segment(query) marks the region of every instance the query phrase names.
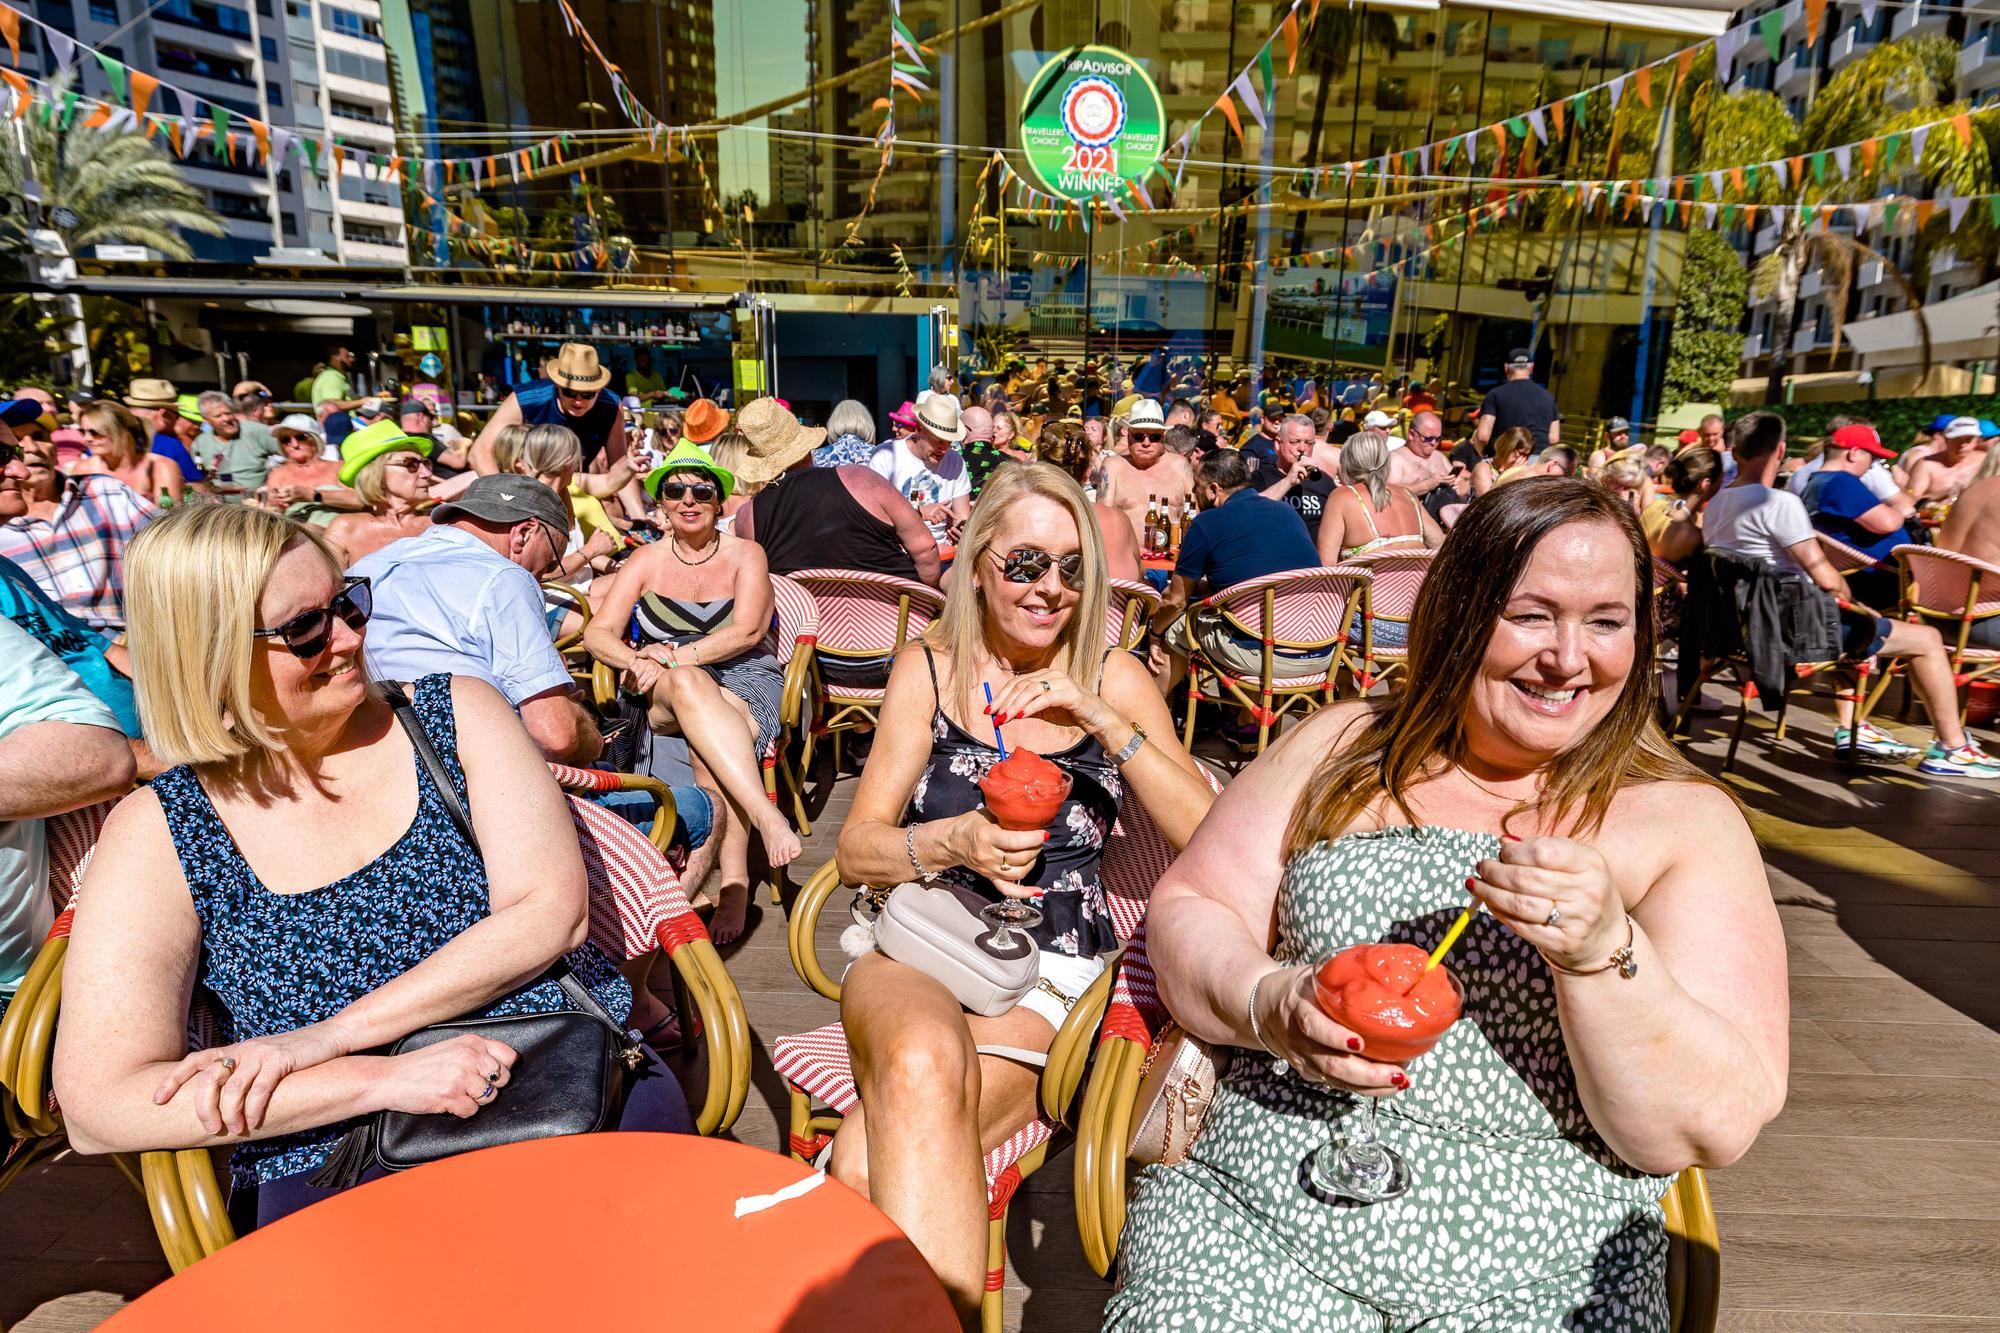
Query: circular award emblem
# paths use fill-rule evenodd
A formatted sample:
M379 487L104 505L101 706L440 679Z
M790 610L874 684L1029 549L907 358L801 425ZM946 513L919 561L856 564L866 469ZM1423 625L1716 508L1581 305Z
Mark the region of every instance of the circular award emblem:
M1029 83L1020 108L1018 127L1030 178L1048 192L1070 200L1122 194L1125 183L1143 176L1157 163L1165 143L1166 119L1157 86L1135 59L1115 48L1091 45L1064 51L1046 62Z

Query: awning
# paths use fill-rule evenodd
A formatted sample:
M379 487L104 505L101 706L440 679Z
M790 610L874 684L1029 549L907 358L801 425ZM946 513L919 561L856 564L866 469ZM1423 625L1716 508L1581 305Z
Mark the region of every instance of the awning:
M418 284L403 282L401 270L380 270L378 276L350 268L326 279L278 279L222 280L212 277L158 277L111 274L84 274L69 281L61 290L128 297L183 298L238 301L256 298L390 303L477 304L588 307L641 306L661 311L726 309L737 303L734 292L697 293L623 288L568 289L457 284Z
M1679 34L1695 37L1711 37L1729 28L1732 17L1731 9L1706 7L1703 0L1673 6L1648 4L1640 0L1600 3L1595 0L1483 0L1474 7L1535 15L1572 22Z

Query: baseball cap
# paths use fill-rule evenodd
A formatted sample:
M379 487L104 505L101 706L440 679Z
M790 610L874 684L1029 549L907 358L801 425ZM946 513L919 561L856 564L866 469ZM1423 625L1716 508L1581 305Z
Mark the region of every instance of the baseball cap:
M1377 410L1366 414L1362 423L1365 428L1383 430L1393 427L1394 423L1393 418L1385 412Z
M274 436L281 432L292 434L305 434L319 438L323 438L323 429L317 419L309 415L301 413L294 413L285 417L272 428Z
M370 418L381 417L386 414L387 406L384 399L378 396L369 396L362 401L357 410L357 415Z
M1892 459L1897 456L1895 452L1883 445L1877 432L1871 427L1857 423L1841 427L1831 434L1830 439L1834 446L1845 449L1858 449L1880 458Z
M17 398L0 403L0 422L10 427L26 426L38 423L45 413L45 409L38 401L28 398ZM55 428L52 418L48 428Z
M1981 437L1991 437L2000 434L2000 425L1990 419L1980 418L1978 422Z
M1944 430L1957 419L1952 413L1942 413L1933 418L1929 425L1929 429L1935 432Z
M405 398L398 406L395 414L399 417L406 415L420 414L435 417L439 414L430 401L421 397Z
M1516 348L1509 351L1506 364L1510 367L1532 366L1534 358L1530 350L1525 348Z
M560 532L566 545L570 524L568 512L554 490L538 480L517 474L502 473L477 477L456 499L435 507L431 517L434 524L448 523L462 517L471 517L509 525L528 519L540 521L554 533Z
M1604 422L1604 430L1608 434L1631 431L1631 422L1622 416L1615 416Z
M1678 443L1684 446L1698 444L1701 438L1698 430L1690 428L1680 431L1677 437Z
M1942 429L1947 438L1974 437L1982 434L1981 424L1977 419L1967 416L1959 416L1951 419Z

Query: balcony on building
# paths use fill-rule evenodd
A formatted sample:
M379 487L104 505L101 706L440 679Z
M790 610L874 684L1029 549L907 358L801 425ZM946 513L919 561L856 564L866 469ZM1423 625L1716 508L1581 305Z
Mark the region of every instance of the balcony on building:
M1824 282L1821 274L1817 269L1807 271L1801 279L1798 296L1800 300L1806 300L1819 296L1824 288Z
M404 245L377 241L359 241L350 239L342 242L339 248L342 262L352 264L366 264L401 267L409 261Z
M1941 33L1946 30L1950 15L1957 6L1950 0L1921 0L1921 3L1913 3L1896 14L1891 25L1891 38L1900 41L1916 35L1934 32Z
M1992 89L2000 85L2000 29L1990 29L1973 35L1960 52L1957 63L1958 90L1961 97L1969 97L1976 91Z
M1743 344L1741 356L1744 361L1751 361L1764 354L1764 336L1762 332L1754 332L1746 336Z
M1878 13L1874 23L1864 23L1858 18L1843 29L1835 38L1829 52L1828 68L1836 70L1848 62L1866 54L1878 43L1888 25L1889 19L1887 13Z
M1881 261L1874 259L1866 259L1860 266L1855 280L1858 288L1865 290L1879 286L1889 280L1888 266Z
M1784 56L1778 66L1774 81L1774 89L1782 96L1804 92L1809 88L1814 71L1814 63L1810 49L1802 45L1794 45Z

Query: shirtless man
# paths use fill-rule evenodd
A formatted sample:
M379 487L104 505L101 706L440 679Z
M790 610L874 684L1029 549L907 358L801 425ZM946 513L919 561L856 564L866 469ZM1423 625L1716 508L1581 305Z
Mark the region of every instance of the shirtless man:
M1390 454L1388 478L1390 484L1407 488L1414 497L1420 499L1437 487L1452 480L1451 462L1441 451L1443 424L1440 416L1433 411L1423 410L1414 413L1404 447Z
M1108 455L1104 461L1104 484L1097 500L1126 514L1143 549L1145 516L1149 496L1157 498L1178 512L1193 493L1194 475L1185 457L1164 448L1164 417L1155 401L1143 400L1132 408L1129 425L1129 453L1124 456Z
M1918 502L1953 498L1973 480L1986 458L1986 451L1982 446L1979 421L1970 417L1958 417L1949 423L1929 454L1911 465L1906 489Z

